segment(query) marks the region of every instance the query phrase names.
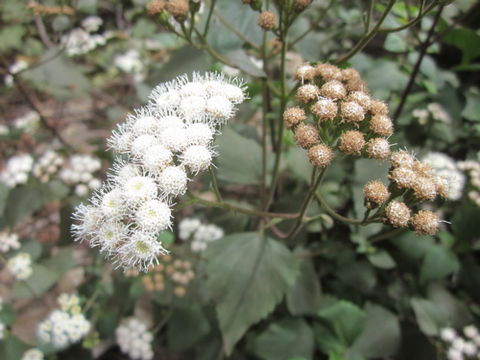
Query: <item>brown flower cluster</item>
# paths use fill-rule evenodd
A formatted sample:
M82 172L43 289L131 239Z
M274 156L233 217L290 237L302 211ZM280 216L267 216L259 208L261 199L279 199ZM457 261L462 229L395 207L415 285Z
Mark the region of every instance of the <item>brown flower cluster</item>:
M173 293L178 297L183 297L186 293L188 284L192 281L195 276L190 262L186 260L181 260L177 259L173 261L171 255L166 255L162 257L162 263L152 267L146 275L142 279L143 285L147 291L152 292L156 291L160 292L164 291L167 287L164 279L169 279L173 288Z

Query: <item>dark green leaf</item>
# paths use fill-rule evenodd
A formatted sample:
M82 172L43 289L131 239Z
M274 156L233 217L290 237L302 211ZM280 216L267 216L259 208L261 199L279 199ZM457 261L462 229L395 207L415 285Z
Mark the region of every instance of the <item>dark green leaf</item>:
M61 274L58 274L50 270L44 266L39 264L33 264L32 267L33 271L31 276L24 281L19 281L15 282L12 292L13 298L18 299L31 298L36 297L42 294L55 284Z
M389 253L384 250L380 250L368 255L368 260L375 266L384 269L390 269L395 268L396 264L393 258L391 257Z
M175 351L181 351L189 348L196 344L203 337L209 333L210 329L210 325L208 321L200 308L195 306L188 308L178 308L174 309L171 317L168 322L167 338L169 346Z
M448 249L440 245L435 245L429 250L424 259L422 263L420 274L421 281L426 282L430 281L439 280L448 275L458 270L459 268L459 262L455 254Z

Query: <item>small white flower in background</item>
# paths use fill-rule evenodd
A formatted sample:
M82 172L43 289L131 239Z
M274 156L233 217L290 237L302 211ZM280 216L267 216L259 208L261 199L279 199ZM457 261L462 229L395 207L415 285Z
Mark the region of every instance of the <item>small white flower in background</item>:
M445 342L447 355L448 360L457 360L478 358L480 352L478 347L480 344L480 339L478 329L474 325L470 325L463 328L463 333L466 338L463 338L461 333L457 333L455 329L451 328L445 328L440 331L440 338Z
M56 152L50 149L44 152L36 161L32 171L33 175L41 181L41 182L46 183L57 173L64 163L64 159Z
M179 224L179 238L185 241L191 239L191 250L195 252L200 252L205 250L210 242L216 241L224 236L224 231L216 225L212 224L202 224L198 219L190 218L184 218Z
M0 125L0 136L7 135L8 135L10 131L8 126L1 124Z
M16 74L23 70L24 70L28 68L28 64L25 60L21 59L19 59L9 66L9 72L12 74ZM14 82L13 76L9 74L7 74L4 79L6 87L11 87L13 84L13 80Z
M470 325L465 327L464 326L463 332L466 337L471 339L475 339L479 334L478 330L474 325Z
M148 330L146 325L137 318L131 318L123 321L121 325L117 327L115 332L116 336L116 341L122 352L134 360L152 360L154 355L152 347L153 334Z
M428 110L424 109L415 109L414 111L413 109L412 116L416 118L417 118L418 121L420 125L426 125L428 121L429 115L429 114Z
M457 163L459 169L467 173L470 181L470 185L475 189L470 190L468 194L468 198L478 206L480 207L480 162L472 160L468 160L466 161L462 161Z
M451 117L448 113L443 107L443 106L438 103L430 103L427 107L431 114L434 119L444 123L449 124L451 123Z
M0 174L0 182L1 182L10 187L14 187L19 184L23 184L27 182L29 174L32 168L33 164L33 158L28 154L22 154L24 155L19 155L9 158L4 169Z
M37 330L37 336L41 342L50 344L57 349L63 349L74 343L78 342L87 335L91 328L91 324L81 312L80 302L77 295L61 294L58 300L60 308L51 312L46 319L39 324Z
M93 35L81 28L75 28L65 35L61 36L61 43L65 46L66 52L68 56L72 56L81 55L89 52L99 46L105 45L107 39L104 35L96 34Z
M20 280L25 280L31 276L32 272L32 266L31 268L32 263L30 254L22 252L10 258L7 262L6 266L9 271L14 277L15 279Z
M87 155L74 154L70 157L68 161L59 173L59 178L66 184L75 186L75 195L82 197L87 196L89 192L100 188L101 184L100 180L94 177L94 174L101 169L101 162L98 158Z
M15 128L27 133L32 133L38 128L40 121L40 116L38 112L34 111L30 111L20 117L15 119L13 123L13 124Z
M18 235L15 233L10 233L5 231L1 231L3 232L0 232L0 252L5 253L12 249L16 250L20 248L20 244Z
M447 342L453 342L457 337L456 331L452 328L443 328L440 333L440 335L441 339Z
M200 220L199 220L195 218L185 218L178 224L179 235L178 235L180 239L185 241L190 239L194 232L198 229L201 224Z
M142 61L140 53L135 49L129 49L126 53L119 55L115 56L114 61L114 65L122 71L126 73L133 74L136 81L142 81L144 78L144 74L142 74L145 68L144 64Z
M34 348L24 352L24 353L22 356L21 360L43 360L44 358L44 354L39 350L35 348Z
M4 323L0 321L0 340L3 340L5 336L5 331L6 327Z
M100 17L96 16L89 16L82 20L81 24L84 29L89 32L96 32L100 27L103 23L103 21Z
M153 265L158 264L158 256L168 253L157 239L160 232L171 227L171 208L175 198L186 192L188 183L194 175L209 168L216 154L213 149L214 136L220 134L218 128L234 115L236 105L244 101L246 97L244 86L238 81L229 79L220 74L208 73L202 76L196 73L191 80L185 75L169 82L158 85L151 93L149 103L128 116L125 122L119 125L108 140L108 146L124 158L114 161L113 169L109 175L107 183L93 195L88 206L79 206L73 216L77 222L72 228L77 240L88 240L92 247L98 246L117 265L128 269L134 267L145 272ZM203 244L217 237L219 232L208 228L197 244Z
M430 152L425 156L423 157L422 161L427 164L431 166L435 171L437 176L439 176L447 180L448 184L448 198L451 200L458 200L461 198L466 179L465 175L460 171L454 159L443 153L435 152Z

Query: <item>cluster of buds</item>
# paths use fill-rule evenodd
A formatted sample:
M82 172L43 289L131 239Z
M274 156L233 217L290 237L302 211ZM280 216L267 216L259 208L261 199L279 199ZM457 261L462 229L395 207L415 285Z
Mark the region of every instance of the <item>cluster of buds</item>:
M217 240L218 240L224 236L224 231L216 225L212 224L202 224L199 219L193 218L184 218L178 225L179 234L178 235L181 240L186 241L191 240L191 250L194 252L201 252L205 250L208 246L208 244Z
M192 81L186 75L158 86L151 92L149 104L129 115L125 123L120 124L108 141L109 145L119 156L114 163L113 170L105 184L90 200L90 205L79 205L74 216L78 223L72 227L78 240L87 239L92 247L97 246L119 266L147 271L153 263L158 264L158 256L167 253L157 238L160 233L172 226L172 205L175 198L186 192L188 182L195 175L209 168L215 155L213 148L214 137L219 133L219 127L227 122L235 113L235 106L245 99L244 87L236 80L227 79L215 73L208 73L203 76L194 73Z
M138 319L136 318L130 318L123 321L121 325L119 325L115 331L116 341L120 348L121 352L128 355L131 359L138 360L148 360L153 359L154 355L152 344L154 337L153 333L149 331L147 325Z
M55 174L57 174L60 169L64 163L64 159L58 153L53 150L49 149L44 152L37 160L34 165L32 172L34 176L40 180L40 182L45 183L49 182Z
M452 328L443 328L440 332L440 339L444 345L447 357L448 360L457 360L478 359L480 355L480 335L476 325L468 325L463 328L463 334Z
M469 180L469 185L470 189L468 191L467 195L470 200L475 204L480 207L480 162L472 160L467 160L458 163L458 168L462 171L466 172L468 176Z
M295 139L299 146L307 150L310 161L313 165L319 168L324 168L330 164L334 157L335 151L348 155L367 157L382 161L388 159L391 153L388 137L393 134L393 124L388 115L388 108L386 104L369 96L367 87L356 70L352 69L341 69L331 64L319 64L315 66L304 64L298 68L295 75L297 80L301 82L295 96L300 105L286 109L283 115L286 126L293 131Z
M183 297L186 293L186 289L189 283L193 280L195 276L192 265L190 261L177 259L173 261L171 255L167 255L162 258L162 263L151 267L150 271L142 278L142 282L146 290L150 292L157 291L161 292L167 289L165 278L170 279L174 294L178 297Z

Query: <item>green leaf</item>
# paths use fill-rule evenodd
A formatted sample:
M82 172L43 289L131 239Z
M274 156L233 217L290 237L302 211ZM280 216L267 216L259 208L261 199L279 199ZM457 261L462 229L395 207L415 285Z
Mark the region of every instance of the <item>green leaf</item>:
M414 297L411 300L411 304L415 314L417 321L422 332L427 335L434 336L439 334L440 329L448 325L447 320L447 315L444 309L440 308L437 304L429 300Z
M391 257L389 253L384 250L380 250L368 255L368 259L372 265L373 265L379 268L386 269L391 269L395 267L396 265L395 260Z
M442 39L446 43L452 45L460 49L463 53L462 64L467 64L476 57L480 55L480 48L478 45L480 41L480 37L475 31L465 27L461 27L448 32L446 36Z
M256 141L242 136L229 127L225 127L222 136L218 137L216 143L218 146L218 153L220 154L218 158L218 177L222 180L233 183L242 184L259 184L261 177L261 147Z
M30 298L38 296L42 294L55 284L58 279L60 274L57 274L44 266L39 264L32 264L32 270L33 270L32 274L29 278L24 281L16 281L13 287L12 293L13 299L21 299Z
M457 258L453 252L446 248L440 245L434 245L428 252L423 260L420 272L420 277L421 281L426 282L430 281L439 280L452 273L459 269L459 262Z
M16 318L16 314L15 310L11 304L5 303L4 303L0 311L0 323L2 323L6 325L10 325L14 323Z
M167 339L170 348L174 351L181 351L189 348L196 344L206 335L210 332L210 324L200 308L196 306L194 306L187 308L178 308L174 309L171 317L168 322Z
M235 65L241 70L247 74L254 77L266 77L266 75L262 68L253 63L251 59L244 50L235 50L228 53L226 57Z
M69 246L66 246L59 249L58 250L55 255L49 258L43 262L43 265L47 267L50 270L60 275L61 275L74 266L75 264L73 256L73 247Z
M41 244L37 241L28 241L30 242L23 243L21 247L21 252L29 253L32 261L33 262L39 258L41 254L42 250L42 248Z
M287 318L270 324L268 328L253 339L249 344L248 348L261 359L270 360L287 360L300 357L306 359L312 359L314 350L314 337L313 332L309 325L302 319L296 318Z
M318 314L320 318L326 322L333 331L336 336L346 347L350 346L364 329L366 322L366 313L356 305L348 301L340 300L320 310Z
M298 274L299 264L294 255L282 244L272 239L263 237L256 233L236 233L228 236L209 245L205 253L207 260L208 286L216 303L216 310L223 336L226 354L231 355L234 346L250 326L267 316L281 300L285 293L293 283Z
M347 345L343 343L340 339L336 337L334 333L326 326L322 324L318 323L314 323L314 331L316 343L323 353L331 355L329 358L339 359L343 360L343 353L347 350Z
M292 315L315 314L319 309L321 298L321 291L319 278L314 269L313 262L308 258L306 257L301 260L300 267L300 274L296 279L294 284L288 292L286 298L288 309ZM301 250L294 253L302 254Z
M0 218L3 216L5 207L6 207L8 196L10 190L11 189L2 183L0 183Z
M11 360L18 360L22 358L23 352L27 350L27 346L18 338L15 336L11 335L7 338L0 341L0 359Z
M472 323L473 322L473 318L467 305L462 301L454 297L446 288L439 284L432 284L428 289L428 298L435 304L444 310L447 315L448 326L451 326L455 328L461 328Z
M406 44L405 38L398 33L390 33L386 36L384 45L385 49L391 52L397 52L402 53L407 51L408 49L407 42Z
M384 358L394 355L397 350L400 343L401 333L399 322L396 316L384 308L378 305L367 303L365 309L367 319L365 327L349 351L360 354L366 358Z
M309 184L311 180L312 166L308 160L307 154L305 150L297 146L290 148L287 154L287 163L288 167L298 179L302 180Z
M5 52L12 49L17 49L21 48L22 42L22 38L26 32L26 28L20 24L14 25L4 26L2 30L0 30L0 39L3 39L0 42L0 52Z
M377 281L374 269L370 264L365 261L360 262L354 262L347 264L343 264L336 272L336 276L344 283L361 292L365 292L370 290L375 286Z

